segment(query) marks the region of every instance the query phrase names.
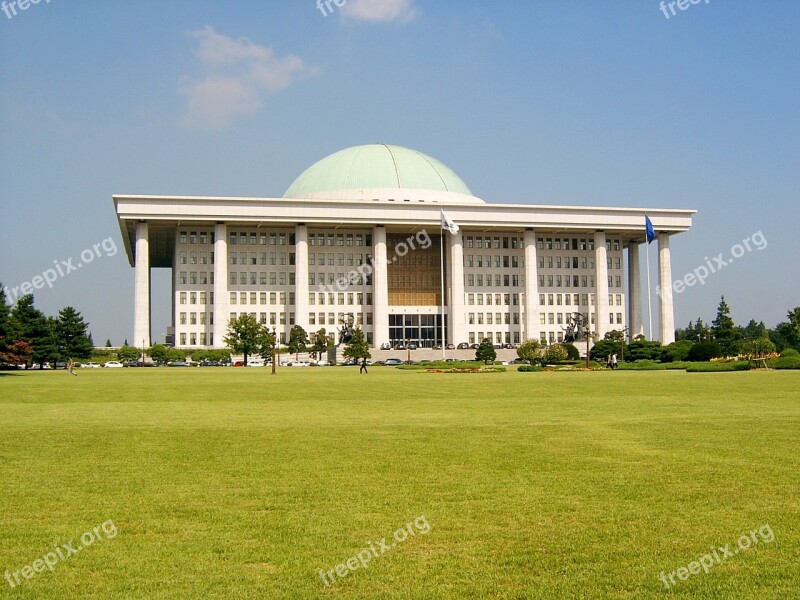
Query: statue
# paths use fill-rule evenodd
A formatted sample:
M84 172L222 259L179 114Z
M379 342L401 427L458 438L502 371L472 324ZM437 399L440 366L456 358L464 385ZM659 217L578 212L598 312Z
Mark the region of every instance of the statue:
M340 322L342 325L339 331L339 343L342 344L342 343L346 344L350 342L352 338L354 329L354 323L355 321L353 313L349 313L344 317L340 318Z
M577 342L583 340L583 333L585 324L585 320L583 314L578 312L574 312L570 316L567 323L567 327L562 329L565 331L564 340L567 343Z

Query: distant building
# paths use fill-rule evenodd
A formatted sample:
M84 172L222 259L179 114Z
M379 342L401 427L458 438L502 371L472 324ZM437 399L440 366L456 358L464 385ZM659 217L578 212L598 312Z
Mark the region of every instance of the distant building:
M315 163L297 178L282 198L191 197L114 195L114 202L128 258L135 271L134 336L136 343L151 344L150 268L172 268L172 325L170 334L179 348L221 347L229 319L248 312L286 339L293 324L314 332L322 328L334 335L348 318L363 329L371 346L413 342L425 348L441 343L441 263L445 272L445 343L475 343L489 337L495 344L518 343L528 338L561 341L578 312L601 338L609 330L628 328L631 337L643 332L639 249L645 239L644 209L487 203L476 197L455 173L433 157L402 147L377 144L344 149ZM659 281L664 292L658 301L661 342L668 343L675 339L671 289L670 236L690 229L693 210L647 209L658 235ZM441 229L441 210L461 229L454 235Z

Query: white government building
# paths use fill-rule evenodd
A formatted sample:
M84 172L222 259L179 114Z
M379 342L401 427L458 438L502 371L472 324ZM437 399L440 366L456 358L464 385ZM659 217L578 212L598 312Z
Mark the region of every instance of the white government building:
M371 346L412 342L426 348L441 343L442 315L447 344L475 343L489 337L495 344L514 344L531 338L560 342L574 314L580 313L600 339L607 331L626 329L631 338L643 332L641 245L645 242L645 211L652 221L658 237L659 333L662 343L674 342L670 236L690 229L693 210L594 207L488 203L476 197L452 170L428 155L402 147L378 144L348 148L320 160L300 175L281 198L201 197L115 195L113 199L127 255L135 273L134 344L151 345L150 268L172 268L172 323L165 341L186 349L222 347L229 319L249 312L286 340L293 325L337 335L342 322L350 318L363 329ZM442 210L460 229L455 235L441 229ZM444 267L444 309L441 294L442 263Z

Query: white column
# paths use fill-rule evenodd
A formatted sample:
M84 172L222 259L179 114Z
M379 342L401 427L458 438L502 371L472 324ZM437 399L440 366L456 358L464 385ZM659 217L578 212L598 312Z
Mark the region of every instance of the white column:
M148 222L138 222L135 228L135 260L134 321L134 337L131 342L134 347L151 346L150 297L149 233Z
M228 273L227 232L226 223L217 223L215 227L214 257L214 306L213 310L214 318L213 332L215 348L225 348L224 338L227 334L227 326L229 318Z
M661 231L658 235L659 255L658 253L659 279L658 293L659 297L659 308L660 340L663 346L675 342L674 312L673 303L671 265L670 242L670 235Z
M629 338L631 342L636 336L644 334L642 314L641 275L640 244L636 242L632 242L628 247L628 320Z
M464 270L463 247L463 236L461 230L453 236L442 229L441 234L449 237L449 282L450 294L448 308L449 321L448 326L448 342L456 345L467 340L465 329L464 300Z
M524 318L524 327L522 340L539 339L538 333L539 325L538 284L538 272L536 238L535 231L531 229L526 229L524 235L525 285Z
M373 346L378 347L383 343L389 341L389 311L388 288L387 261L386 230L384 226L378 225L373 228L373 243L374 247L373 260Z
M595 251L595 325L594 330L597 335L596 340L603 339L606 332L610 331L608 296L609 292L608 283L608 274L606 240L606 236L604 231L596 231L594 235Z
M295 324L302 326L304 330L308 331L309 293L308 245L307 230L306 224L297 224L295 234L296 253L295 260Z

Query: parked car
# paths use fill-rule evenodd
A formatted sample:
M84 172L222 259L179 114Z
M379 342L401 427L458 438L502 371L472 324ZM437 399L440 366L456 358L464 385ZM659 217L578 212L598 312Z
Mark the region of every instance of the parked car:
M388 358L384 363L385 366L398 366L403 364L403 360L396 358Z
M417 344L413 343L409 343L406 347L407 350L415 350L418 348Z
M319 360L315 361L311 361L310 366L314 366L321 367L330 366L330 362L326 360Z
M81 365L81 368L101 368L101 367L98 363L94 362L88 362Z
M464 342L458 344L457 349L469 349L470 347L470 345L468 343Z
M399 343L394 346L394 350L405 350L406 348L404 344L403 343Z
M381 350L391 350L392 348L391 343L387 342L384 342L380 347Z
M514 349L514 345L509 343L507 343L503 345L504 350L505 349Z
M182 361L175 361L171 362L168 362L167 365L169 367L186 367L190 366L188 362Z
M123 364L121 362L117 361L107 361L103 366L103 367L108 368L123 368Z
M477 343L472 343L474 344L469 345L469 348L473 349L477 349L481 346Z
M456 348L455 344L451 343L449 343L446 345L446 349L451 350L456 349Z

